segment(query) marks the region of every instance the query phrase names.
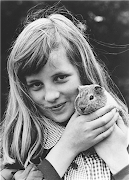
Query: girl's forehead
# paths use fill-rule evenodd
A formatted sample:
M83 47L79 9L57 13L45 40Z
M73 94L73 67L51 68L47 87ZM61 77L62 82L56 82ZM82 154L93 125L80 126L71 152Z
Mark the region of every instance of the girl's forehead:
M56 49L52 50L49 56L48 60L48 64L51 66L57 67L57 68L63 65L63 64L67 64L65 63L69 64L70 62L66 52L66 49L62 46L60 46Z
M75 68L71 63L67 55L66 50L64 47L60 46L59 48L54 50L51 52L47 62L43 68L44 73L46 73L50 72L50 74L55 72L58 71L67 72L73 70Z

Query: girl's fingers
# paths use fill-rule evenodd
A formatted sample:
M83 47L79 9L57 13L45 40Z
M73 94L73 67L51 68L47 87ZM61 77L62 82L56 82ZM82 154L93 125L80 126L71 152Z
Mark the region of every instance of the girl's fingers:
M117 114L119 113L116 113L116 109L115 108L113 109L112 110L101 117L98 117L100 118L93 120L95 121L91 121L92 124L93 122L93 127L92 125L93 129L97 129L101 127L104 128L106 128L108 123L111 121L115 114Z
M108 130L102 133L95 138L95 144L96 144L102 141L106 138L113 132L114 128L114 126L111 126Z
M87 119L89 120L87 121L93 121L98 118L106 114L111 111L111 110L115 108L116 107L109 105L111 106L108 105L104 107L103 107L96 111L90 114L89 114ZM88 115L83 115L86 116Z
M108 105L104 107L103 107L93 113L96 115L98 116L96 117L99 117L109 112L113 109L116 108L114 105Z
M42 180L43 178L43 173L42 175L41 171L37 170L31 170L31 171L27 177L26 180ZM32 169L33 169L33 168L32 167Z
M13 176L13 171L14 173L18 170L10 169L4 169L4 166L3 169L1 169L0 175L3 176L4 179L8 180L12 178ZM2 177L1 176L1 178L2 178Z
M117 120L119 117L119 113L117 112L112 119L107 125L96 130L96 133L97 137L95 139L96 144L97 143L103 140L111 134L114 128L114 124Z
M116 112L112 119L110 120L112 121L110 121L105 125L95 130L95 134L98 135L103 135L101 134L105 132L108 131L108 129L110 129L112 127L119 117L119 113L117 112Z
M34 164L30 164L24 169L26 170L18 171L16 172L14 176L16 180L22 180L23 179L24 180L28 175L32 169L33 167L34 169Z
M118 127L123 131L127 130L127 128L128 130L127 125L125 125L124 121L120 115L119 116L119 117L116 124L117 124Z
M120 115L119 115L118 119L116 123L116 125L123 134L125 136L125 140L127 143L127 147L129 144L129 128L124 122L124 121Z

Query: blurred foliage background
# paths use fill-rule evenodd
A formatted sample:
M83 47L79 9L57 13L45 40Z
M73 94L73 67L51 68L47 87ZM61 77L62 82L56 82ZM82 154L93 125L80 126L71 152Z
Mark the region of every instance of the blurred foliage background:
M89 39L90 43L93 47L99 59L105 63L112 78L118 86L124 97L129 108L129 1L123 1L125 0L117 1L78 1L64 1L62 0L59 4L60 6L63 5L69 10L80 20L86 23L87 27L87 31L86 33ZM38 5L40 2L40 6L44 8L47 5L52 5L59 1L35 1L37 0L25 1L18 0L16 1L1 1L1 78L1 113L3 114L6 105L9 86L8 85L8 80L6 68L6 64L9 53L9 49L11 46L11 44L15 39L20 31L21 26L27 14L27 11L34 6Z

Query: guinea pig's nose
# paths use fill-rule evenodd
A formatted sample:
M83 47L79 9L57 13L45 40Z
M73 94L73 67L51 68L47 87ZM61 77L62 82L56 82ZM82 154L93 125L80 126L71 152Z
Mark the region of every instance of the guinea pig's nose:
M80 108L82 113L86 112L85 111L85 108L83 107Z

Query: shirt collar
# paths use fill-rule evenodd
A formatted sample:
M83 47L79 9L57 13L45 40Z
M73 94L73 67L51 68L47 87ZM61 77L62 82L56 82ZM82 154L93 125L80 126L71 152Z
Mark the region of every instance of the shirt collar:
M44 120L45 124L43 125L45 125L44 134L44 147L45 149L49 149L56 145L57 143L60 139L64 131L65 127L61 126L55 122L49 119L45 118Z

